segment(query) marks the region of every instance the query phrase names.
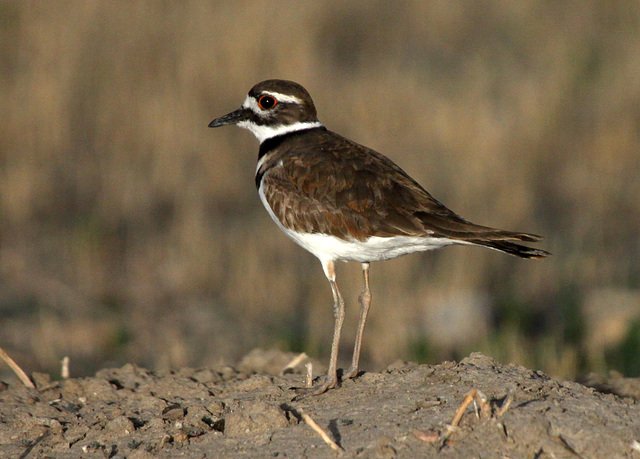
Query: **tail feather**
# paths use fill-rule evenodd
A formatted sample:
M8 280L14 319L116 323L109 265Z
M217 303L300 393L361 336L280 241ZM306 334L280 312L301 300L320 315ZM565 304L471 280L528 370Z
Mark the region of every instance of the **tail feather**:
M470 243L489 248L500 251L523 258L529 258L533 259L544 258L552 254L544 250L532 248L527 246L515 243L508 240L471 240ZM539 238L534 240L521 238L520 240L533 242L540 239Z
M518 233L509 231L501 230L494 230L487 234L487 239L492 239L504 241L534 242L538 242L542 240L542 237L534 234L526 233Z
M474 224L453 213L448 214L428 213L420 213L420 219L425 233L445 237L463 244L471 244L490 248L523 258L544 258L551 255L549 252L519 244L521 242L529 242L533 243L541 241L542 237L534 234L508 231Z

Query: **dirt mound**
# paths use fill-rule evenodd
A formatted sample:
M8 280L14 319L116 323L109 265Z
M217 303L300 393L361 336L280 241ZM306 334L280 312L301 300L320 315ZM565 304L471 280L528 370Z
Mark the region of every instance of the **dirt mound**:
M256 352L235 369L229 366L168 372L152 372L132 365L99 371L95 377L71 379L50 383L41 375L35 375L37 390L15 385L0 390L0 457L151 457L160 456L213 457L326 457L336 454L367 457L600 457L640 456L640 404L632 398L600 393L577 383L553 380L541 373L513 365L503 365L477 352L458 363L448 362L434 366L400 362L379 373L368 372L323 395L294 402L291 387L303 385L304 377L300 374L277 375L291 354ZM469 405L456 428L449 427L459 406L471 389L477 389L488 402ZM303 417L308 414L343 451L335 453Z

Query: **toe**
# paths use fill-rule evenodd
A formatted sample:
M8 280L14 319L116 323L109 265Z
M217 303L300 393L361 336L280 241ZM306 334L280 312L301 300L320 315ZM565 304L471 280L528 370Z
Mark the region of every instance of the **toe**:
M342 380L344 381L345 380L354 378L358 376L358 368L356 367L350 367L349 369L342 373Z
M322 394L328 390L333 388L337 386L337 377L335 376L331 377L327 376L324 381L313 386L308 388L297 388L295 389L298 394L293 400L299 400L305 398L309 396L314 396Z

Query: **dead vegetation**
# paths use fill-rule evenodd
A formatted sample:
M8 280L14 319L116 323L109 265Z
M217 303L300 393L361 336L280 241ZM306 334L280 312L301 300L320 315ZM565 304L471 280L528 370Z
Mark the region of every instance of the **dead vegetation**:
M328 350L332 320L329 295L317 261L279 234L260 205L253 186L256 146L251 136L231 130L212 137L205 124L215 115L237 107L252 84L267 77L292 78L309 88L328 127L388 154L451 208L479 223L542 234L555 257L542 263L527 263L483 251L456 248L372 266L373 308L364 344L365 367L378 368L401 356L435 362L474 349L570 378L584 369L602 370L611 365L607 350L623 341L637 315L640 272L637 231L640 224L638 166L640 80L636 63L640 61L639 6L631 1L565 1L562 5L500 1L473 4L337 2L272 3L58 2L0 2L0 104L4 116L0 128L0 344L28 369L57 372L60 358L69 354L75 374L89 374L108 364L136 363L157 369L210 364L238 358L257 344L305 352L319 358ZM357 299L358 269L345 269L343 285L350 306ZM357 309L349 306L344 340L353 339ZM586 339L608 337L593 350ZM604 310L612 321L604 321L596 312Z

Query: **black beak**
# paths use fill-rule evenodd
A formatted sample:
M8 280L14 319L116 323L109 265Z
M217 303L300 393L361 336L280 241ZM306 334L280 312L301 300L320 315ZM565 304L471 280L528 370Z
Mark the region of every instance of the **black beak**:
M244 108L241 108L221 117L215 119L209 123L208 127L213 128L231 124L237 124L237 123L247 119L248 110Z

